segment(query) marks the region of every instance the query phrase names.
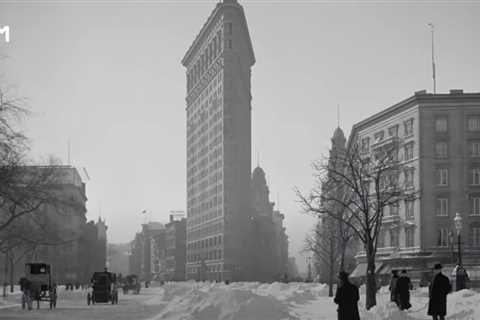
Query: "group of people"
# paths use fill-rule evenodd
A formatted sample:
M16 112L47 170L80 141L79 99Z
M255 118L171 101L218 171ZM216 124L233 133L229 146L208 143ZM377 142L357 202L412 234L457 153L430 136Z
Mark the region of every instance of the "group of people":
M433 272L433 277L430 283L429 292L428 315L432 316L432 320L445 320L446 308L447 296L452 290L449 278L442 274L442 264L435 264ZM338 320L360 320L358 308L359 292L358 287L353 284L349 281L349 274L343 271L339 275L338 279L339 281L334 301L338 306ZM402 270L399 277L398 271L393 271L392 279L390 284L391 300L398 306L400 310L407 310L411 308L410 299L410 291L413 287L409 277L408 276L406 270Z

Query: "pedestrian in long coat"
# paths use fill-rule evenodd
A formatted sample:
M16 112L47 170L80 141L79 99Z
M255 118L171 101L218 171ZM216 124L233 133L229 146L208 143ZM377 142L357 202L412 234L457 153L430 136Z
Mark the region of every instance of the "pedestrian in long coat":
M398 306L398 300L396 294L396 289L398 278L398 271L396 270L392 270L392 277L390 281L389 289L390 291L390 298L391 302L395 302Z
M428 315L432 316L433 320L445 320L446 311L447 295L451 292L452 288L449 280L446 276L442 274L442 264L436 264L434 268L434 276L431 283L429 287L429 298Z
M360 320L358 308L359 292L357 287L349 281L349 274L343 271L339 273L339 283L334 300L334 301L338 306L337 312L338 316L338 320Z
M410 300L410 291L413 287L410 279L407 275L407 274L406 270L402 270L400 277L397 282L396 287L396 294L398 301L398 305L401 311L402 310L407 310L411 307Z

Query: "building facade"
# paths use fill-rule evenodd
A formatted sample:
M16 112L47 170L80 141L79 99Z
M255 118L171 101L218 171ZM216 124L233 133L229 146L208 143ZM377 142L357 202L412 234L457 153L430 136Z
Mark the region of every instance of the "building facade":
M89 282L92 272L102 270L106 263L106 232L107 228L104 221L92 222L87 223L86 214L86 186L77 169L71 166L28 166L23 168L25 176L46 175L50 181L47 192L52 199L44 203L28 216L24 217L24 222L30 226L28 236L32 238L26 244L17 246L8 255L14 259L8 269L9 277L8 281L16 282L24 273L24 264L28 262L42 262L50 264L52 268L53 281L59 284L85 284ZM3 261L0 265L4 266ZM31 224L34 219L35 223Z
M349 143L358 143L362 152L368 154L389 143L399 143L398 157L403 167L396 180L415 197L407 197L384 211L383 225L378 242L378 273L388 273L391 268L411 269L411 274L420 279L428 277L428 272L434 263L441 262L451 270L456 263L456 233L453 219L456 213L460 213L463 218L463 228L461 232L464 252L464 263L472 278L478 273L477 267L480 263L480 93L465 93L461 90L451 90L449 94L430 94L420 90L411 97L354 125L350 137ZM364 256L361 251L358 256L360 264L357 268L364 262Z
M243 9L236 0L225 0L217 4L182 60L182 64L186 67L187 91L186 99L187 137L187 260L186 273L187 279L197 279L202 278L221 280L246 280L251 277L252 267L246 243L251 240L248 235L252 227L250 219L251 208L250 187L251 159L251 95L250 88L251 68L255 62L253 50Z
M284 275L288 272L288 238L283 225L284 215L277 210L274 210L274 203L269 200L269 189L266 180L265 172L262 168L258 167L254 169L252 176L252 199L253 203L252 220L253 227L252 232L252 238L255 242L251 249L250 247L253 265L253 277L249 280L262 281L268 281L281 280Z
M129 259L129 273L138 275L142 281L163 280L166 276L166 271L167 267L166 260L166 228L161 222L149 222L142 225L142 230L135 235L135 239L131 243L131 249Z
M181 281L185 280L186 254L186 218L175 219L173 215L170 215L170 222L165 225L166 229L166 274L165 279L171 281Z

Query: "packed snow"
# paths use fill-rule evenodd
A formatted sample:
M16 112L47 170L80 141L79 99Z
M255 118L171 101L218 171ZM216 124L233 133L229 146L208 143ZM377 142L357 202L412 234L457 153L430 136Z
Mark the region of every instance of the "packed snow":
M55 313L62 320L62 308L67 308L70 319L85 319L86 315L93 320L98 315L102 319L128 319L130 314L137 314L136 319L159 320L323 320L337 320L336 306L328 295L328 285L313 283L277 283L267 284L254 282L234 283L227 285L223 283L195 282L187 282L167 283L162 286L156 286L146 289L142 288L140 295L120 295L120 306L104 306L86 307L84 299L84 292L59 292L59 298L63 299L55 312L31 313L32 319L50 319ZM427 314L428 288L418 288L411 293L412 308L408 311L401 311L391 302L388 288L381 288L377 297L377 306L366 312L364 304L365 294L362 286L359 307L362 320L421 320L432 319ZM471 290L464 290L448 295L447 320L480 320L480 294ZM18 292L2 303L15 303L18 310ZM0 313L4 313L8 310L0 302Z
M254 320L261 319L268 320L299 319L303 320L336 319L336 306L328 295L328 288L325 284L307 283L274 283L270 284L254 283L231 283L233 284L184 282L185 283L167 283L158 294L146 303L153 304L164 303L165 307L161 313L148 320L210 320L214 319L223 320ZM412 292L412 308L408 311L401 311L390 301L388 288L382 288L378 295L378 306L366 312L364 305L365 294L362 294L359 304L361 312L361 319L370 320L401 320L432 319L427 315L428 295L428 288L418 288ZM465 320L480 319L480 294L470 290L463 290L448 295L448 319Z

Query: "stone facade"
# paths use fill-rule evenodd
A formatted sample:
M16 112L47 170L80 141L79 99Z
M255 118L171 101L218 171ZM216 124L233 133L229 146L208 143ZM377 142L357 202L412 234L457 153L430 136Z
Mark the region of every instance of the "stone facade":
M186 273L187 279L244 280L251 278L252 267L246 243L251 240L248 235L251 231L250 214L251 210L250 193L251 149L251 99L250 86L251 68L255 62L253 50L243 9L235 0L225 0L217 5L183 58L181 63L186 67L187 91L186 101L187 131L187 260Z
M356 140L364 148L364 152L370 152L381 145L397 139L400 143L399 158L405 168L399 177L399 182L416 194L415 199L406 199L400 202L398 207L391 207L385 213L378 253L379 265L378 272L388 273L391 268L409 268L416 279L427 278L429 271L436 261L447 265L447 274L456 263L456 233L453 219L458 211L463 217L463 233L464 263L470 272L471 278L477 278L477 267L480 263L480 93L464 93L460 90L453 90L448 94L430 94L423 91L418 92L413 96L353 126L349 142ZM358 258L361 263L365 257L360 251Z

